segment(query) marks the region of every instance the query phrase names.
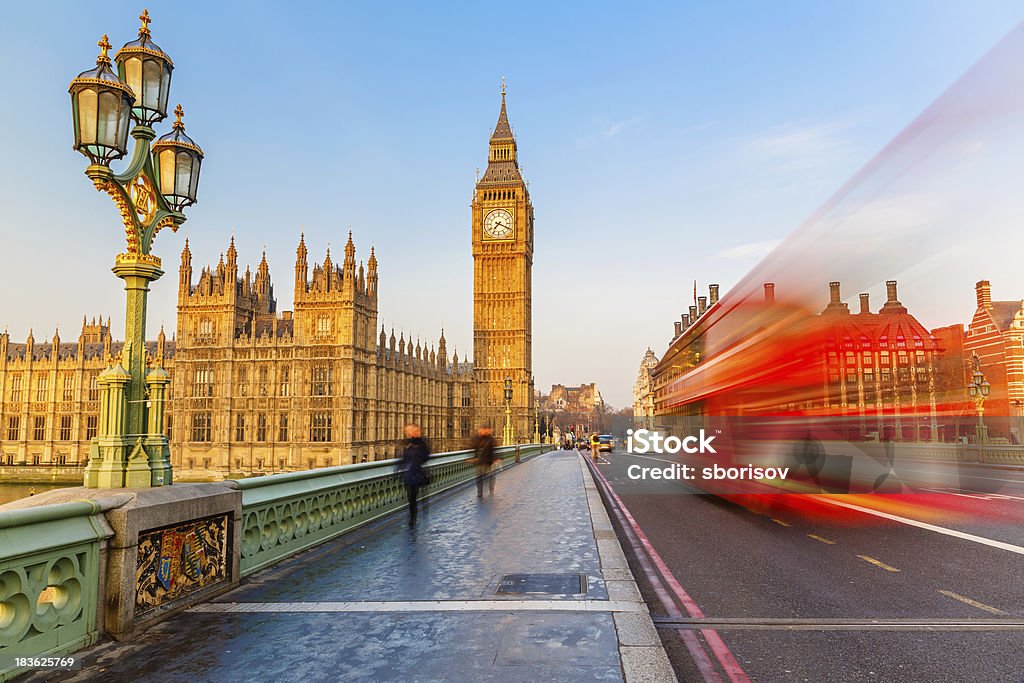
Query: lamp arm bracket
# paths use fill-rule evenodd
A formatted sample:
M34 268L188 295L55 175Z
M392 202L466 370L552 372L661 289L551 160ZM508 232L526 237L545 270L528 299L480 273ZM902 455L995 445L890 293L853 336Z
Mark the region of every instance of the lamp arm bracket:
M137 125L132 129L131 134L135 141L132 157L128 166L123 172L114 177L125 186L130 183L142 173L148 172L149 180L155 180L152 170L151 142L155 137L155 131L147 126Z
M107 192L118 206L125 229L128 254L148 257L157 234L165 227L170 227L174 232L185 220L185 215L171 208L159 190L151 149L151 143L155 135L152 129L138 124L132 131L135 142L132 158L127 168L119 174L108 173L93 179L98 189ZM138 205L132 191L133 187L137 190Z

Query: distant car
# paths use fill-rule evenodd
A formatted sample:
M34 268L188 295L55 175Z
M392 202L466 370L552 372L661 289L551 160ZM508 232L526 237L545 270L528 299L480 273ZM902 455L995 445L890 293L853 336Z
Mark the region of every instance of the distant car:
M590 448L590 443L585 440L583 440L579 442L578 447L580 450L589 450Z
M599 447L599 451L604 452L614 452L614 446L613 439L612 435L600 435L598 438Z

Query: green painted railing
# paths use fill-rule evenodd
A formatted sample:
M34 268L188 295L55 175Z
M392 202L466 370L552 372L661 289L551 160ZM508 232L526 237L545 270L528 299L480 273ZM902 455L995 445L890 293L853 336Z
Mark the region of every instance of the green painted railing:
M401 508L407 501L405 489L395 468L396 460L375 462L233 480L233 485L242 491L242 528L241 573L244 577L294 554L342 534ZM424 493L431 495L470 480L475 474L471 450L434 455L427 463L430 482ZM519 447L521 461L551 449L546 445L523 445ZM514 465L516 446L497 448L497 456L503 459L502 468Z
M80 501L0 512L0 680L9 680L26 669L16 667L16 657L45 657L66 654L94 643L98 637L97 618L101 544L113 534L102 515L105 510L124 503L128 496L117 496L101 502Z

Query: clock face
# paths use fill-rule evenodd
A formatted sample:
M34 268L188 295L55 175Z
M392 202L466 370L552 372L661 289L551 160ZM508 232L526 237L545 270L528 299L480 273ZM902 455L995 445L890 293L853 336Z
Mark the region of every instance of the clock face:
M496 209L487 214L483 223L483 229L486 235L494 239L504 239L512 237L513 233L513 216L507 209Z

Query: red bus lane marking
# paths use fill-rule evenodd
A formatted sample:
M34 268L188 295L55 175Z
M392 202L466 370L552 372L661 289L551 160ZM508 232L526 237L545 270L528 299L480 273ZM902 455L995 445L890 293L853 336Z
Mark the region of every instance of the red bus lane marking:
M636 557L663 607L671 618L682 618L682 614L652 566L648 557L640 549L640 543L620 511L618 503L611 499L612 513L615 515L635 552ZM679 629L677 631L691 655L703 679L708 683L723 683L721 678L693 630ZM610 496L611 492L606 480L595 480L598 485ZM589 468L596 471L594 467Z
M591 467L592 472L599 478L605 490L619 509L613 510L622 523L623 517L628 524L622 524L624 529L630 528L642 547L657 569L663 579L692 618L705 619L704 613L688 593L683 589L622 501L609 484L603 474L595 467ZM715 630L702 628L701 632L715 656L733 683L750 683L749 679L727 646Z

